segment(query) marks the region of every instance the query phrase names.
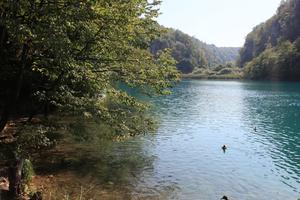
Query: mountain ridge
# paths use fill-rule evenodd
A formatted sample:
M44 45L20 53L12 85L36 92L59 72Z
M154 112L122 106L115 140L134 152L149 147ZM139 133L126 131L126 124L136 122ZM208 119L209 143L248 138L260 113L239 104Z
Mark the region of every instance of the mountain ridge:
M151 53L155 54L159 51L163 50L167 48L171 49L172 56L177 62L177 69L184 73L191 73L195 68L208 67L214 67L220 65L224 65L230 62L234 62L238 57L239 47L218 47L213 44L208 44L204 42L177 29L161 27L164 31L164 32L159 39L152 41L150 49Z
M300 0L287 0L282 2L277 11L277 13L265 22L260 24L253 29L253 31L248 34L244 45L240 52L240 57L238 62L239 66L245 69L245 77L251 79L289 80L300 80Z

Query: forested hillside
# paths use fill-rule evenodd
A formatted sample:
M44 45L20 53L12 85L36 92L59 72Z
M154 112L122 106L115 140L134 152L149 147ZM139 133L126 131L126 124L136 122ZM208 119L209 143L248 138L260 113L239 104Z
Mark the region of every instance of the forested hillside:
M168 48L172 49L172 55L177 62L177 68L184 73L189 73L193 71L197 67L210 67L228 63L229 62L233 62L237 59L238 55L239 48L229 47L223 47L219 48L214 45L209 45L178 30L164 28L162 27L165 31L160 38L153 41L151 45L151 51L154 55L159 51Z
M276 14L270 19L254 28L252 32L248 34L244 47L241 50L239 64L241 67L245 67L245 74L246 78L255 79L287 80L300 80L300 0L288 0L282 2L278 9Z

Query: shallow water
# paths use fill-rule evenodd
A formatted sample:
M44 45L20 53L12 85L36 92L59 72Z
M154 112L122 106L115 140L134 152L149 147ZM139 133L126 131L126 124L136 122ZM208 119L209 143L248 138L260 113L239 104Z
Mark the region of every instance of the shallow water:
M235 81L205 81L193 80L184 81L175 88L172 95L151 99L156 106L155 113L161 121L157 134L144 136L124 142L114 144L110 153L110 158L100 166L109 166L104 174L99 167L99 177L111 173L111 177L106 177L106 181L112 181L129 190L133 199L159 199L210 200L219 199L224 195L237 200L251 200L255 199L266 200L295 200L300 198L300 83L239 82ZM225 143L229 147L224 154L221 148ZM253 131L255 126L258 131Z

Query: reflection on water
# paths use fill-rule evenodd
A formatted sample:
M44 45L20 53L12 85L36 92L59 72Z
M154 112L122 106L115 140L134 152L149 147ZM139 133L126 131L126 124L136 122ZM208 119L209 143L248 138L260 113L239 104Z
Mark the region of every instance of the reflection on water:
M231 81L195 81L184 81L175 88L173 95L156 98L151 100L156 106L155 113L161 121L157 134L139 137L126 142L114 143L108 151L104 151L102 161L95 162L89 171L94 173L98 179L107 182L121 183L117 187L128 189L133 199L202 199L206 200L219 199L224 195L233 199L248 200L258 199L275 200L279 199L294 200L300 197L300 84L296 83L241 82ZM224 154L221 148L225 144L229 147Z

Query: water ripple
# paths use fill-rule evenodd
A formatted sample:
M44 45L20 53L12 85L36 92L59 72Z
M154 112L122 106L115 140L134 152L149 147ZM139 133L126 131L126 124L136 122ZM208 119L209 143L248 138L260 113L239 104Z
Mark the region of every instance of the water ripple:
M158 158L153 169L157 175L153 180L158 188L161 180L176 184L178 198L183 199L216 199L225 194L238 199L297 199L300 195L300 91L300 84L286 83L281 84L221 81L186 81L176 88L172 95L154 100L158 108L156 113L162 118L162 124L158 131L155 149L149 149ZM228 144L228 149L225 154L220 149L222 144ZM258 131L253 131L255 126Z

